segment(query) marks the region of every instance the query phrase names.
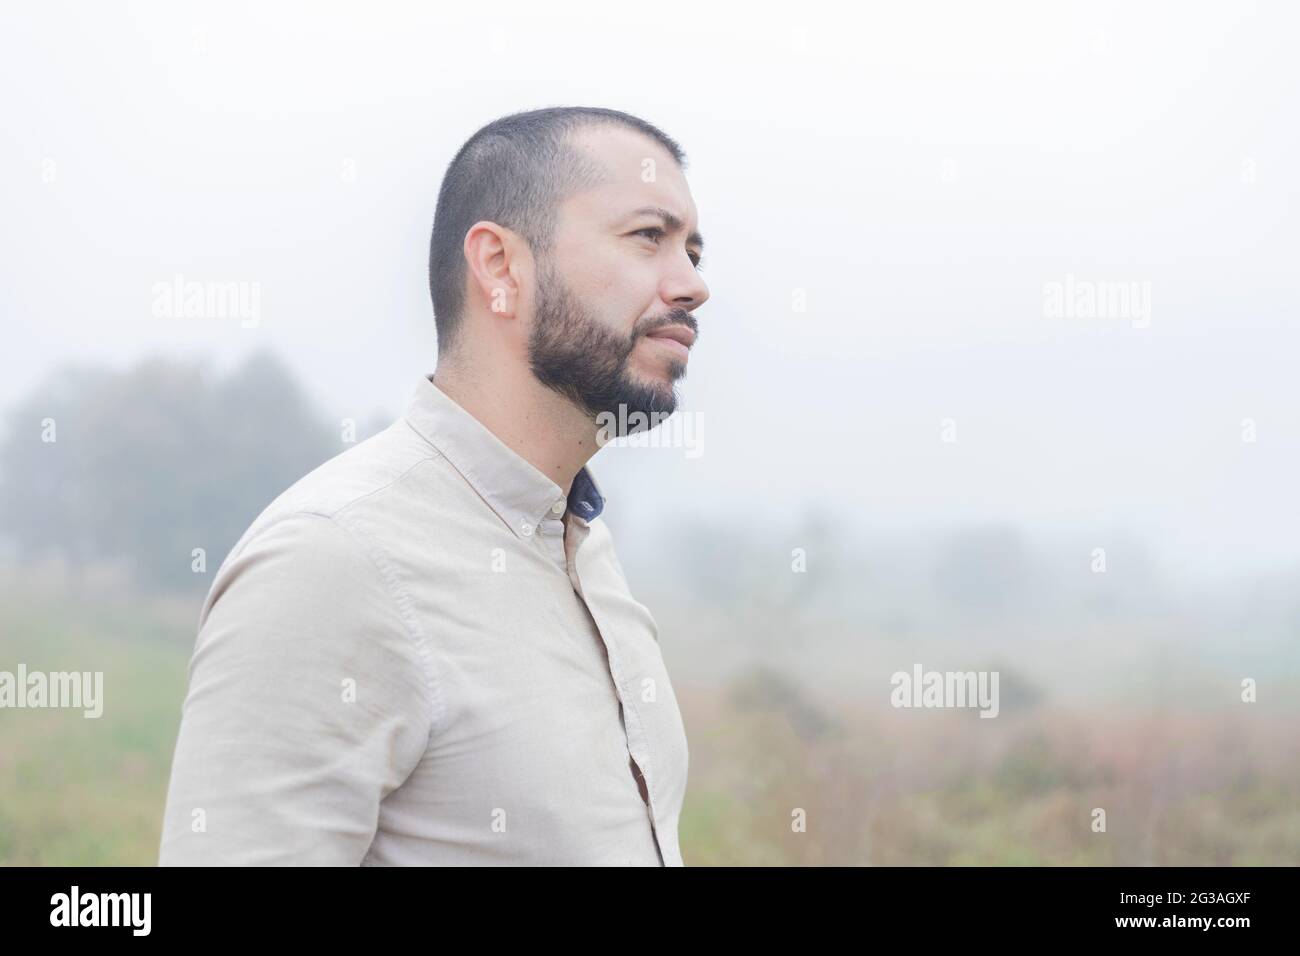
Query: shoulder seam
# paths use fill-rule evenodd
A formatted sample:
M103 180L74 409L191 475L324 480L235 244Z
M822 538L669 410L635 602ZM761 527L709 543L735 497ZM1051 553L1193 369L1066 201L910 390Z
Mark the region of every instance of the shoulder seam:
M434 453L419 459L409 466L401 473L382 485L355 497L340 505L325 517L336 517L344 511L365 500L390 488L404 480L411 472L425 464L439 460L443 457L440 451L434 448ZM322 512L311 512L308 508L305 513L316 513L325 514Z
M379 573L421 661L426 689L427 716L430 722L430 739L440 730L445 717L446 707L441 685L436 676L431 646L418 621L409 593L402 587L397 570L380 544L350 521L344 513L353 506L397 484L421 466L445 458L435 447L433 453L419 459L394 478L380 486L362 494L331 510L304 507L286 511L278 515L233 549L222 564L214 580L214 585L226 567L256 541L283 522L296 517L313 517L325 520L345 534ZM200 614L200 627L212 600L211 592Z
M435 673L431 647L414 611L412 599L399 580L397 570L382 547L373 537L358 529L350 523L339 519L338 512L335 516L316 515L312 512L301 513L325 518L351 538L384 580L398 612L414 645L423 667L430 723L430 739L436 734L444 721L446 708L441 686Z
M299 509L281 515L262 528L239 549L239 553L278 525L290 519L304 517L321 519L339 530L360 552L379 574L421 662L426 690L426 716L430 723L430 739L440 730L445 714L445 704L439 683L434 673L431 649L414 613L409 595L401 586L391 562L370 536L336 519L336 515L308 509ZM229 561L237 556L233 551Z

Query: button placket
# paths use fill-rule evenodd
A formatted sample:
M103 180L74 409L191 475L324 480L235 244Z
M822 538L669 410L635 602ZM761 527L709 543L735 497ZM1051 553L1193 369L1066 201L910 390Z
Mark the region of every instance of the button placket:
M578 552L588 533L587 526L578 522L570 521L565 537L565 546L566 568L571 583L576 593L586 602L578 569Z
M640 769L645 783L648 797L647 812L658 848L662 859L664 853L660 840L653 784L654 774L649 749L649 740L641 720L641 716L626 689L622 662L615 641L605 635L610 632L603 626L596 611L584 597L584 602L587 606L607 651L607 658L617 695L621 703L629 753Z
M558 563L560 567L564 568L563 541L563 523L554 516L554 505L532 523L532 537L537 539L537 546L541 547L552 562Z
M605 626L598 611L587 598L581 587L581 553L579 549L589 530L583 522L575 522L569 533L575 536L571 546L572 556L569 562L569 574L576 591L589 613L606 651L607 662L620 706L629 756L639 771L646 790L645 809L661 864L682 865L670 841L666 850L661 836L656 805L654 781L655 775L649 739L641 715L627 686L623 663L615 637L615 632Z

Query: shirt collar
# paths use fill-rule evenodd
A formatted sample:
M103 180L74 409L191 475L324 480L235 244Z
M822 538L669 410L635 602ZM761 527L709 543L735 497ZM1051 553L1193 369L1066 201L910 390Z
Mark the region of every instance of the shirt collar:
M589 523L602 513L606 500L590 469L585 465L576 475L567 499L559 485L507 446L482 423L433 383L431 375L423 375L416 386L405 416L406 420L451 463L518 537L530 537L545 518L559 519L567 510L576 519Z

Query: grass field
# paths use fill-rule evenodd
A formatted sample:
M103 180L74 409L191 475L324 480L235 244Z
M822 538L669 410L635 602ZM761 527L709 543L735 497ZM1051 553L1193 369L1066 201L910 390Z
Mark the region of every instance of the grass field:
M689 735L692 773L679 835L687 865L969 865L1300 865L1300 756L1293 710L1274 712L1169 706L1082 710L1044 704L986 721L967 713L894 711L856 706L761 668L721 684L693 681L687 667L677 689ZM154 865L162 811L199 603L126 600L67 584L10 579L0 592L0 669L104 671L105 715L94 721L73 710L0 710L0 864ZM1106 811L1106 832L1092 830L1094 807Z
M0 669L13 671L20 660L31 670L104 671L104 715L88 720L79 710L0 710L0 864L151 865L156 862L161 815L191 645L180 638L197 616L183 605L102 600L83 603L58 600L50 591L6 589L0 597Z

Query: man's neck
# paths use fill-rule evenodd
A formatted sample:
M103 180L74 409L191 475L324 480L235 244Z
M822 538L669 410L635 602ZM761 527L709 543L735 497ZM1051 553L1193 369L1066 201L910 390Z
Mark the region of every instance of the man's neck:
M595 420L561 395L541 385L528 370L521 376L502 375L486 378L461 373L459 369L444 366L440 363L432 379L434 385L455 401L511 449L556 483L567 496L576 475L598 449L596 438L598 430Z

